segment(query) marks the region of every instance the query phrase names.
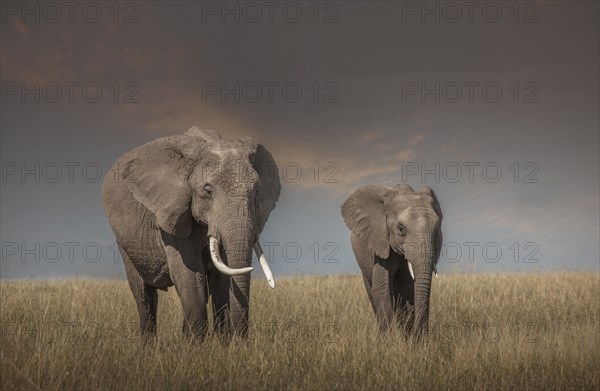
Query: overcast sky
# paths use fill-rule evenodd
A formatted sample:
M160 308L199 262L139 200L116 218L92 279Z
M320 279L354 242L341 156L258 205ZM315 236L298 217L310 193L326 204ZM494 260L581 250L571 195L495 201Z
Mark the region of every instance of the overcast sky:
M347 230L340 213L340 204L361 184L432 186L442 204L445 247L438 268L440 272L599 270L599 4L594 1L562 1L514 2L482 2L470 8L463 3L364 1L314 3L310 1L259 3L226 2L125 2L115 9L113 2L79 3L72 9L35 2L4 2L1 17L1 68L2 90L1 128L2 178L1 203L2 278L27 277L40 278L82 275L125 278L122 264L115 257L114 238L100 205L100 185L107 170L123 152L158 137L181 133L192 125L217 129L225 139L250 135L270 149L279 164L283 183L282 195L260 239L270 253L274 275L358 273Z

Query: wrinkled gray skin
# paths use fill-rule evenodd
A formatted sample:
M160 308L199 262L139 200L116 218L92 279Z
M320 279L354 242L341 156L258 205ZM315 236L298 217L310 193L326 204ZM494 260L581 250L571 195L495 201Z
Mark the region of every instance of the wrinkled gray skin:
M208 244L208 235L218 238L221 245L220 251L223 262L232 268L249 267L251 263L253 247L278 199L281 190L278 172L271 154L261 145L249 138L228 141L222 140L216 131L192 127L185 134L160 138L127 152L115 164L103 183L102 194L103 205L124 260L127 277L138 308L142 336L154 336L157 328L157 289L165 290L174 284L182 305L184 316L183 334L204 338L207 331L207 302L210 294L212 301L216 332L227 337L235 334L245 337L248 331L250 280L250 274L229 277L217 271L211 260Z
M442 243L441 221L442 215L438 200L432 190L426 186L415 192L409 185L399 185L393 188L379 185L370 185L359 188L342 204L342 214L346 224L352 232L351 239L352 247L357 261L361 269L365 286L381 332L388 330L396 317L398 325L405 330L407 335L413 334L418 338L428 330L429 304L432 274L440 254ZM412 264L415 280L411 277L408 266L408 260Z

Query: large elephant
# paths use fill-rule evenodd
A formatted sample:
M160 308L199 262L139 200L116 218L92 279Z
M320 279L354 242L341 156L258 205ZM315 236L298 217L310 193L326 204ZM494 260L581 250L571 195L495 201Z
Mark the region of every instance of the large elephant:
M165 290L174 285L182 305L184 315L183 334L204 338L207 332L207 301L211 295L216 333L226 336L237 335L245 337L248 331L251 260L254 249L271 287L275 287L273 277L259 244L259 236L279 197L281 188L277 168L270 151L250 138L223 140L215 130L192 127L182 135L159 138L130 151L119 158L104 181L102 191L103 205L123 259L129 284L137 305L142 336L154 336L157 328L157 289Z
M351 241L354 254L362 272L365 286L380 330L385 331L389 329L395 318L408 335L412 333L418 338L427 331L429 315L429 303L432 273L437 273L436 266L442 248L442 233L441 228L442 214L438 200L431 188L425 186L416 192L408 185L403 184L392 187L377 185L364 186L355 191L342 205L342 214L346 224L352 232Z

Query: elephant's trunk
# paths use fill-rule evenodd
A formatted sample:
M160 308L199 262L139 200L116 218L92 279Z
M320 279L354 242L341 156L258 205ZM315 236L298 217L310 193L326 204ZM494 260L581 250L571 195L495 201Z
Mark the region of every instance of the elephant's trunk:
M431 247L426 245L420 249L417 259L411 262L414 270L414 278L415 316L414 331L417 338L421 338L428 331L429 311L430 298L432 274L434 266L435 256L435 252L428 248Z
M230 319L231 331L235 334L245 337L247 336L249 319L250 273L240 275L232 276L229 288L229 297ZM226 252L229 265L235 268L246 267L251 263L252 253L252 245L246 241L241 241L237 240L228 244L225 240Z
M228 268L237 269L249 268L251 266L252 252L256 238L255 228L255 224L248 208L239 208L239 205L236 209L236 216L227 216L227 213L222 214L224 220L221 224L217 221ZM234 334L246 337L248 332L249 312L250 272L230 276L229 289L229 317L231 330Z
M431 284L432 270L427 271L417 271L415 277L415 282L414 286L415 292L415 333L418 338L427 333L429 317L429 307Z

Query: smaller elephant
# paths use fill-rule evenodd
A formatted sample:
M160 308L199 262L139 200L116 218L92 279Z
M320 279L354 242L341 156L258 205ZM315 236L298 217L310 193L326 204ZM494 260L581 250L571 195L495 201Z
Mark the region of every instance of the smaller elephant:
M432 273L437 274L436 265L442 248L442 233L441 229L442 215L440 205L436 196L432 189L426 186L416 192L409 185L404 184L393 187L378 185L370 185L359 188L343 203L341 210L345 222L352 232L351 237L352 248L363 275L364 284L381 332L388 330L395 319L408 335L414 334L417 338L427 332Z

